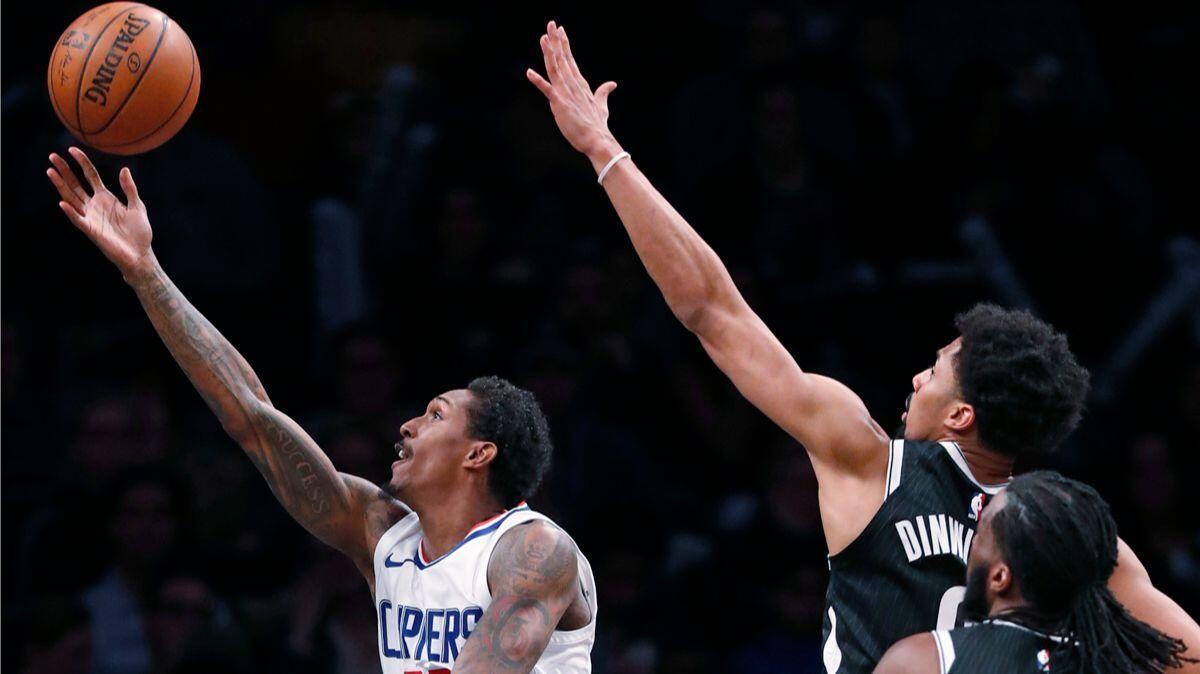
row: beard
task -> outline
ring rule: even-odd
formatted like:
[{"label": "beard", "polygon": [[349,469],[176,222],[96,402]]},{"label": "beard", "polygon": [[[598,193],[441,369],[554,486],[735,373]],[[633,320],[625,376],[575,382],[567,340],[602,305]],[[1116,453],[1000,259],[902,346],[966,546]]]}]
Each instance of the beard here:
[{"label": "beard", "polygon": [[987,568],[981,565],[974,568],[968,568],[966,588],[962,602],[960,606],[961,616],[968,619],[977,621],[986,618],[990,609],[987,599],[986,590]]},{"label": "beard", "polygon": [[396,486],[390,478],[389,480],[382,482],[377,485],[380,490],[393,497],[398,497],[399,493],[399,489],[397,485]]}]

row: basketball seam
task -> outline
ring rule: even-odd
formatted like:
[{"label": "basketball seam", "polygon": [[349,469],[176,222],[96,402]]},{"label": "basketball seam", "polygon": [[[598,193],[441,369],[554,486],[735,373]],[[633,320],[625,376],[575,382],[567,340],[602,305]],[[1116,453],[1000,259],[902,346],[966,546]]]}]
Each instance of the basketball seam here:
[{"label": "basketball seam", "polygon": [[114,144],[107,144],[103,147],[110,148],[122,147],[135,144],[148,138],[156,133],[172,121],[187,100],[194,85],[198,59],[194,47],[189,40],[193,58],[191,75],[189,81],[189,85],[180,101],[167,119],[154,129],[144,135],[133,140]]},{"label": "basketball seam", "polygon": [[[102,36],[109,26],[120,17],[123,12],[117,12],[97,33],[97,38],[92,44],[84,58],[77,85],[76,100],[76,117],[77,127],[85,143],[87,140],[87,134],[83,129],[81,118],[81,113],[80,94],[82,90],[82,86],[90,59],[96,47],[99,43],[99,37]],[[134,7],[144,7],[147,5],[135,4],[130,9]]]},{"label": "basketball seam", "polygon": [[107,129],[116,119],[132,97],[148,72],[155,57],[165,38],[170,25],[170,19],[164,15],[162,16],[163,28],[158,40],[150,56],[142,68],[141,74],[130,89],[125,98],[109,119],[102,127],[91,133],[91,135],[98,135]]}]

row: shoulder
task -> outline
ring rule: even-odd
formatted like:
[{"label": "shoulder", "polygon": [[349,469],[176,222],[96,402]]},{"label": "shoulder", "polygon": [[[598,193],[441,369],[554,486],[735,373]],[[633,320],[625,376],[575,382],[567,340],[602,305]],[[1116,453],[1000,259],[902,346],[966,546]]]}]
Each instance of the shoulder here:
[{"label": "shoulder", "polygon": [[941,671],[939,655],[934,635],[928,631],[907,637],[894,644],[884,655],[874,670],[875,674],[917,674],[936,673]]},{"label": "shoulder", "polygon": [[363,478],[341,472],[340,476],[362,513],[364,521],[365,546],[368,553],[372,554],[380,539],[394,524],[412,512],[407,506],[380,487]]},{"label": "shoulder", "polygon": [[488,585],[493,594],[502,591],[522,594],[564,591],[573,588],[578,579],[577,552],[575,544],[563,530],[544,520],[534,520],[513,527],[501,535],[488,562]]}]

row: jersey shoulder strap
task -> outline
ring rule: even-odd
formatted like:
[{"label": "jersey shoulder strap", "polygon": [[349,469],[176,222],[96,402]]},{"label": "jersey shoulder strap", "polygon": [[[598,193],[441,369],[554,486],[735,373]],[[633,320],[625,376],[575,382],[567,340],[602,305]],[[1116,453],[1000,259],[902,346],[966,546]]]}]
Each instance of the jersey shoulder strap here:
[{"label": "jersey shoulder strap", "polygon": [[478,565],[473,583],[474,592],[479,596],[490,598],[491,594],[487,576],[491,557],[502,536],[518,526],[535,521],[542,521],[565,533],[576,549],[577,566],[580,588],[590,608],[592,618],[587,626],[570,632],[555,631],[551,638],[551,643],[566,644],[590,638],[595,630],[598,607],[595,578],[590,564],[572,537],[555,522],[544,514],[530,509],[523,503],[500,522],[494,533],[490,536],[480,554],[483,562]]},{"label": "jersey shoulder strap", "polygon": [[417,514],[410,511],[387,530],[378,541],[373,554],[374,567],[378,578],[381,566],[397,544],[406,539],[414,536],[421,537],[421,527]]},{"label": "jersey shoulder strap", "polygon": [[976,480],[958,444],[950,441],[918,441],[898,439],[890,442],[885,495],[885,500],[897,491],[905,481],[950,470],[986,494],[993,495],[1001,491],[1006,484],[984,485]]},{"label": "jersey shoulder strap", "polygon": [[953,640],[949,630],[938,630],[930,632],[934,640],[938,655],[939,669],[939,674],[948,674],[956,659],[956,654]]}]

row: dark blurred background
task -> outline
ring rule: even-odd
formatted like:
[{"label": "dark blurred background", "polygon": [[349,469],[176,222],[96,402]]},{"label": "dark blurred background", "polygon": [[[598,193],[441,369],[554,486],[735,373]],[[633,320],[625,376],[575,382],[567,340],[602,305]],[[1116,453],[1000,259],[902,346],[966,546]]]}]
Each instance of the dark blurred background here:
[{"label": "dark blurred background", "polygon": [[[722,255],[746,295],[806,369],[844,379],[887,427],[897,423],[911,380],[954,335],[952,316],[981,299],[1030,308],[1066,332],[1096,381],[1088,416],[1052,465],[1098,486],[1157,583],[1195,615],[1200,609],[1200,511],[1186,493],[1200,462],[1200,246],[1197,236],[1194,72],[1184,54],[1198,38],[1193,19],[1166,3],[1080,3],[1057,0],[638,4],[626,3],[239,2],[235,4],[158,1],[195,42],[204,73],[199,105],[185,129],[163,148],[128,160],[155,225],[157,255],[176,282],[256,367],[274,402],[309,428],[341,470],[384,481],[398,427],[434,394],[495,372],[537,392],[550,418],[557,449],[553,473],[533,502],[570,530],[596,569],[602,611],[594,659],[598,672],[816,672],[826,570],[813,475],[802,449],[742,400],[674,319],[641,267],[587,162],[568,147],[523,69],[542,63],[536,42],[549,17],[566,24],[583,71],[594,84],[615,78],[611,127],[648,175]],[[47,153],[71,142],[48,105],[44,68],[54,39],[90,4],[73,1],[6,6],[3,24],[3,665],[7,672],[378,672],[373,601],[350,563],[311,539],[292,522],[174,365],[118,274],[62,216],[44,173]],[[100,159],[111,184],[122,162]]]}]

